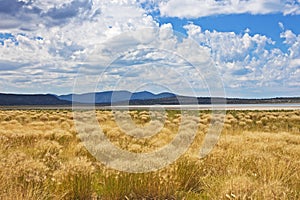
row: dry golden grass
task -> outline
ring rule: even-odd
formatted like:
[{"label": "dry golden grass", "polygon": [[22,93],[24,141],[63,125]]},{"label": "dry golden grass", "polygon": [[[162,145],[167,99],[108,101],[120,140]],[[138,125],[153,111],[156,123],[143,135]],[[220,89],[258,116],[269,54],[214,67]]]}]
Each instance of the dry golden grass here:
[{"label": "dry golden grass", "polygon": [[[79,138],[73,119],[72,111],[68,110],[0,110],[0,199],[300,199],[300,111],[228,111],[225,118],[222,134],[218,143],[210,154],[202,159],[198,158],[199,151],[212,119],[209,111],[200,111],[199,117],[189,119],[199,124],[196,136],[188,151],[175,162],[163,169],[154,172],[134,174],[113,170],[108,168],[96,160],[87,150]],[[169,111],[165,114],[158,113],[153,117],[149,111],[129,111],[128,115],[138,127],[142,128],[148,126],[152,128],[162,126],[156,134],[145,138],[136,138],[130,135],[126,134],[130,127],[124,126],[125,131],[119,128],[116,122],[115,117],[126,122],[125,114],[121,112],[101,111],[96,111],[97,120],[104,133],[112,143],[122,149],[133,152],[151,152],[169,143],[174,139],[182,121],[182,115],[177,111]],[[90,126],[83,123],[82,127],[86,133],[94,133],[100,127]],[[82,112],[81,119],[86,121],[90,120],[90,113]],[[220,123],[221,117],[212,121]],[[132,131],[132,135],[138,134]]]}]

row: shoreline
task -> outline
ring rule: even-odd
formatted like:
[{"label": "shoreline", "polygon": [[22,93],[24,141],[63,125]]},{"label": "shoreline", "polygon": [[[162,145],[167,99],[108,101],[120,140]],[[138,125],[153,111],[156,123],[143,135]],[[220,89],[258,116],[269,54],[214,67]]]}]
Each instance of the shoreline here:
[{"label": "shoreline", "polygon": [[[300,110],[300,104],[296,104],[292,103],[291,104],[286,103],[282,104],[223,104],[209,105],[211,104],[205,105],[136,105],[126,106],[128,105],[122,106],[78,106],[74,107],[74,110],[85,110],[85,109],[89,110],[93,109],[100,110],[149,110],[147,109],[154,110],[257,110],[261,111],[266,110],[268,111],[273,110]],[[0,106],[0,110],[71,110],[73,109],[72,105],[68,106],[63,105],[59,106],[45,106],[43,105],[33,106]]]}]

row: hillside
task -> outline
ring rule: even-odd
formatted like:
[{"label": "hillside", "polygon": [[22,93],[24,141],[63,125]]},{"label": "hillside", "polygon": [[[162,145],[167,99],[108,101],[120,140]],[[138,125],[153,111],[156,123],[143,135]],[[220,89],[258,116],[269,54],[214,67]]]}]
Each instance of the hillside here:
[{"label": "hillside", "polygon": [[0,105],[3,106],[14,106],[33,105],[69,105],[72,103],[71,102],[63,100],[61,100],[57,97],[55,95],[47,94],[36,94],[32,95],[28,94],[6,94],[0,93]]}]

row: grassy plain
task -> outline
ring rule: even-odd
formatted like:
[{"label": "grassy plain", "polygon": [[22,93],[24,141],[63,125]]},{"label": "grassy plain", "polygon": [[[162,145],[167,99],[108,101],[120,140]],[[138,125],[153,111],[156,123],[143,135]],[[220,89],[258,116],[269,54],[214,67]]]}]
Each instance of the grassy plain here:
[{"label": "grassy plain", "polygon": [[[210,111],[199,111],[199,117],[193,120],[198,121],[198,128],[196,136],[188,151],[174,163],[160,170],[147,173],[126,173],[107,168],[93,157],[86,149],[78,137],[71,110],[1,110],[0,115],[0,199],[296,199],[300,199],[300,111],[227,111],[223,130],[219,141],[211,153],[203,159],[198,158],[199,149],[211,121]],[[97,119],[105,134],[114,145],[131,152],[150,152],[169,143],[172,139],[177,134],[181,118],[179,111],[167,111],[163,127],[159,133],[151,137],[138,139],[128,135],[118,128],[112,111],[96,111]],[[131,111],[130,116],[141,127],[150,122],[148,111]],[[91,127],[86,127],[86,132],[95,131]]]}]

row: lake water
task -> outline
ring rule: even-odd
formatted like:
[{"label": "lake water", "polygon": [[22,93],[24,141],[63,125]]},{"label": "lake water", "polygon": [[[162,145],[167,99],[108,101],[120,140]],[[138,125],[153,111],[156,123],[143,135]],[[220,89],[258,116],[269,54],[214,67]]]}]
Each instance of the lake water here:
[{"label": "lake water", "polygon": [[225,104],[219,105],[221,104],[213,105],[210,104],[206,105],[147,105],[121,106],[106,107],[104,108],[119,109],[155,109],[153,110],[161,108],[168,110],[198,110],[225,110],[223,109],[230,110],[300,110],[300,104]]}]

